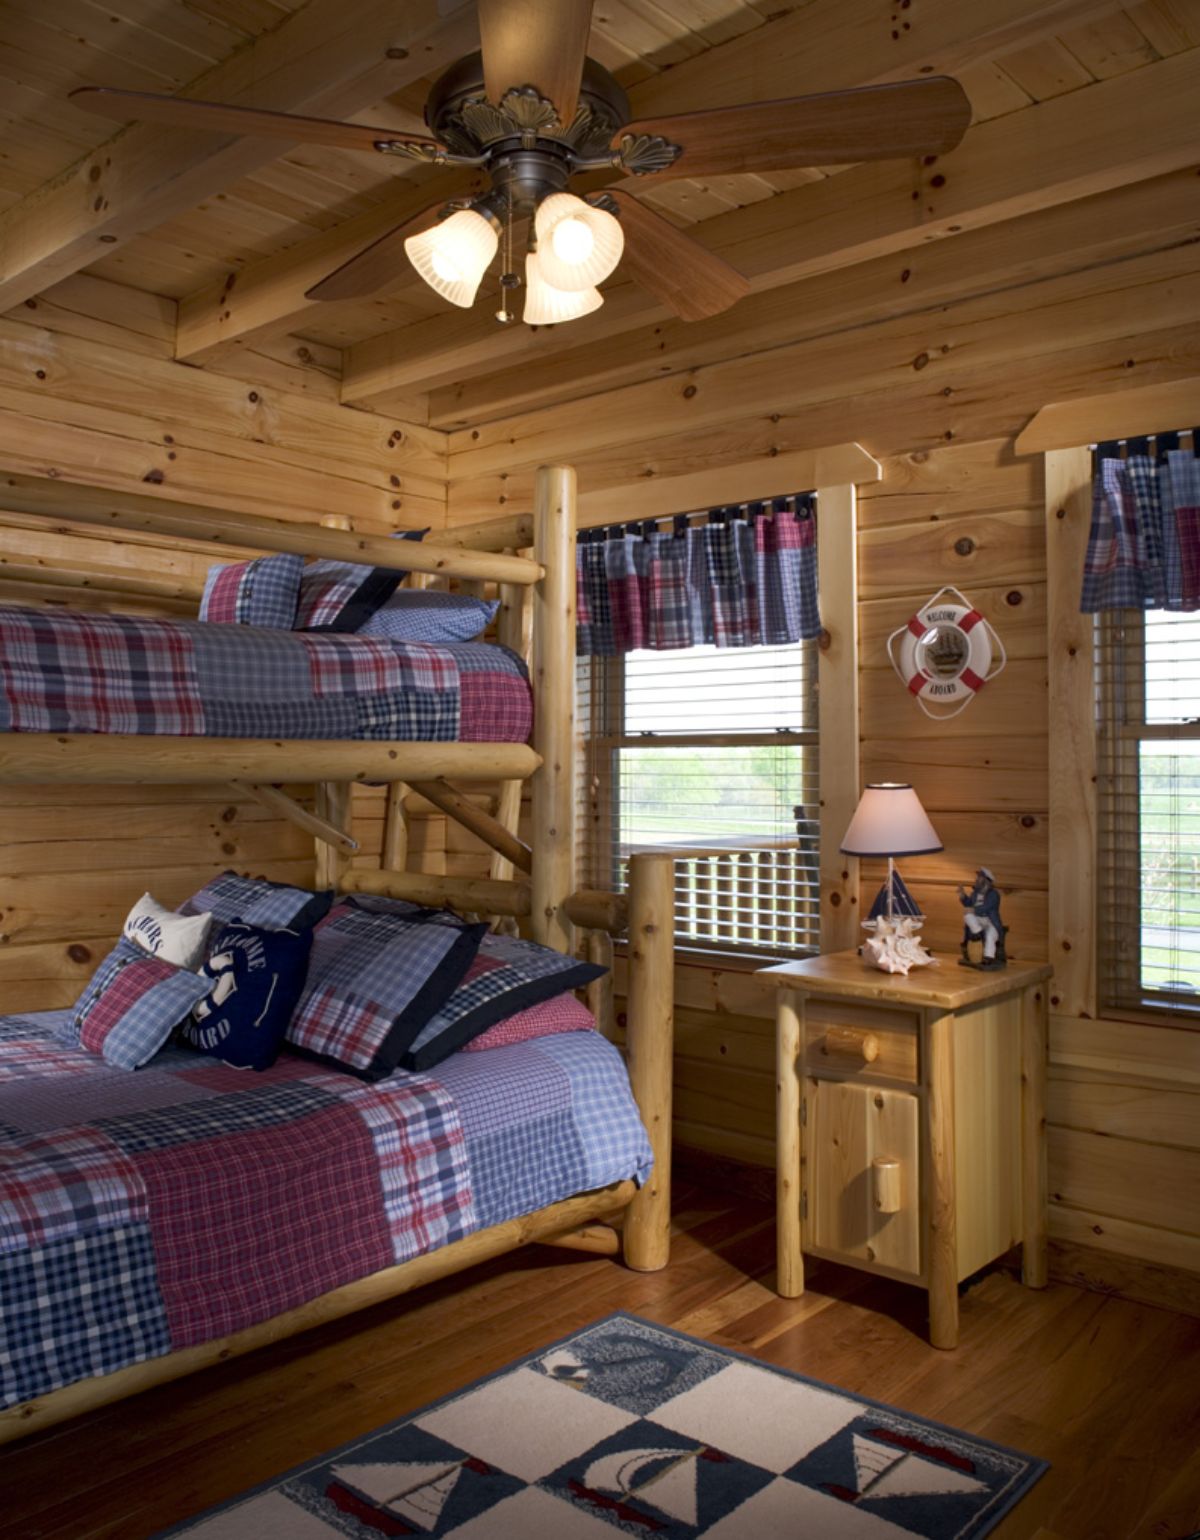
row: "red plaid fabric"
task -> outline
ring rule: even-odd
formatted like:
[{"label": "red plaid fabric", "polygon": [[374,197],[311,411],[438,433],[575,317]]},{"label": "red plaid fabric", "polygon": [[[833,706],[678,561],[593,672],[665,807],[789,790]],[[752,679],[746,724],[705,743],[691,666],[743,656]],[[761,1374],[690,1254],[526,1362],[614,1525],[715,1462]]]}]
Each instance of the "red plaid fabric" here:
[{"label": "red plaid fabric", "polygon": [[559,1033],[597,1029],[594,1017],[573,993],[567,992],[540,1004],[528,1008],[502,1020],[465,1045],[462,1051],[472,1052],[515,1044]]},{"label": "red plaid fabric", "polygon": [[238,603],[244,564],[225,565],[211,576],[206,587],[204,619],[211,623],[235,623],[239,620]]},{"label": "red plaid fabric", "polygon": [[[157,1270],[173,1347],[182,1347],[229,1334],[392,1264],[392,1245],[381,1205],[377,1157],[369,1129],[339,1106],[329,1106],[277,1129],[252,1130],[142,1153],[138,1163],[147,1191]],[[286,1140],[288,1157],[281,1163],[281,1138]]]},{"label": "red plaid fabric", "polygon": [[527,679],[512,673],[480,671],[461,674],[461,703],[460,740],[466,742],[524,742],[531,736],[533,721],[533,702]]}]

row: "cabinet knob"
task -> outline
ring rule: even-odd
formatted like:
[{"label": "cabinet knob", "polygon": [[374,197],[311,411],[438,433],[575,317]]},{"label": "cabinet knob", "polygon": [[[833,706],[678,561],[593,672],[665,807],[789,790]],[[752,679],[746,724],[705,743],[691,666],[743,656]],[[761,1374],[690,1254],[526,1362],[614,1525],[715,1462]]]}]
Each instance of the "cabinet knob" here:
[{"label": "cabinet knob", "polygon": [[894,1213],[899,1211],[902,1205],[900,1161],[894,1157],[876,1156],[872,1163],[872,1174],[875,1209],[881,1213]]},{"label": "cabinet knob", "polygon": [[858,1058],[867,1063],[875,1062],[879,1053],[879,1040],[875,1033],[866,1030],[846,1027],[831,1027],[825,1032],[822,1052]]}]

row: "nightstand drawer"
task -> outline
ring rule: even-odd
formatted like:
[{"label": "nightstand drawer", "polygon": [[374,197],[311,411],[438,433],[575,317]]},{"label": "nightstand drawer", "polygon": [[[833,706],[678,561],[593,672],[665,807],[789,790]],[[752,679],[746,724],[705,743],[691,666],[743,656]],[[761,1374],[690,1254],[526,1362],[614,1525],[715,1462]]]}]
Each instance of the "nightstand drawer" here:
[{"label": "nightstand drawer", "polygon": [[858,1081],[887,1080],[918,1084],[920,1076],[919,1049],[919,1020],[915,1014],[894,1009],[810,1003],[806,1021],[807,1065],[809,1073],[827,1073]]}]

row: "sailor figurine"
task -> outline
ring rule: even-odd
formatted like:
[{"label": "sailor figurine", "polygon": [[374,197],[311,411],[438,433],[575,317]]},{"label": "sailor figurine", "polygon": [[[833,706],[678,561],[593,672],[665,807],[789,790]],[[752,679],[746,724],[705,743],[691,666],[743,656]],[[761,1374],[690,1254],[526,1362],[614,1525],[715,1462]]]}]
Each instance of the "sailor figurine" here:
[{"label": "sailor figurine", "polygon": [[[984,866],[977,870],[974,883],[969,891],[960,885],[958,889],[959,900],[964,909],[964,930],[961,945],[960,965],[986,971],[1002,969],[1007,963],[1005,940],[1007,929],[1000,919],[1000,896],[992,873]],[[972,940],[982,938],[982,959],[978,963],[971,959],[969,945]]]}]

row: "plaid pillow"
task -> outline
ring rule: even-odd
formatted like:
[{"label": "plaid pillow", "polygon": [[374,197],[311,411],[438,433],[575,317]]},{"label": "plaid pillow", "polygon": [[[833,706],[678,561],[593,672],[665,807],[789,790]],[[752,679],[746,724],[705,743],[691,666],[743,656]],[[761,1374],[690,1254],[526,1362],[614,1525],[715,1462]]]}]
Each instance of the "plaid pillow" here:
[{"label": "plaid pillow", "polygon": [[328,913],[334,897],[333,890],[311,891],[259,878],[244,877],[227,871],[210,881],[181,905],[176,912],[185,915],[211,913],[214,923],[221,924],[237,919],[265,928],[303,930],[310,929]]},{"label": "plaid pillow", "polygon": [[292,629],[295,618],[305,560],[300,555],[276,554],[240,563],[214,567],[209,570],[200,604],[199,620],[212,623],[234,623],[281,629]]},{"label": "plaid pillow", "polygon": [[605,967],[585,963],[535,943],[515,938],[486,934],[463,982],[414,1040],[399,1062],[407,1070],[427,1070],[503,1019],[604,975]]},{"label": "plaid pillow", "polygon": [[99,1055],[112,1067],[134,1071],[148,1062],[165,1045],[172,1032],[212,988],[212,980],[147,954],[135,943],[122,939],[102,962],[77,1003],[68,1028],[82,1048]]},{"label": "plaid pillow", "polygon": [[312,954],[304,991],[287,1031],[287,1042],[304,1056],[374,1081],[392,1072],[415,1037],[461,983],[487,929],[483,924],[470,925],[445,912],[412,908],[410,913],[396,912],[401,906],[383,907],[351,898],[337,904],[315,929]]},{"label": "plaid pillow", "polygon": [[480,1051],[529,1041],[546,1036],[578,1031],[596,1030],[596,1022],[588,1008],[572,993],[568,991],[540,1004],[528,1008],[502,1020],[462,1047],[464,1052]]},{"label": "plaid pillow", "polygon": [[312,930],[266,929],[235,921],[219,929],[202,972],[210,984],[210,993],[195,1006],[181,1033],[185,1041],[198,1051],[238,1068],[266,1070],[276,1059],[294,1009],[304,987],[312,940]]},{"label": "plaid pillow", "polygon": [[[331,560],[319,560],[304,567],[300,580],[298,604],[293,629],[354,632],[370,618],[372,614],[392,597],[398,585],[407,574],[405,570]],[[398,532],[390,538],[420,541],[428,530]]]},{"label": "plaid pillow", "polygon": [[473,597],[432,590],[407,589],[398,591],[359,628],[359,635],[396,641],[437,645],[471,641],[480,635],[495,616],[499,601],[485,601]]}]

